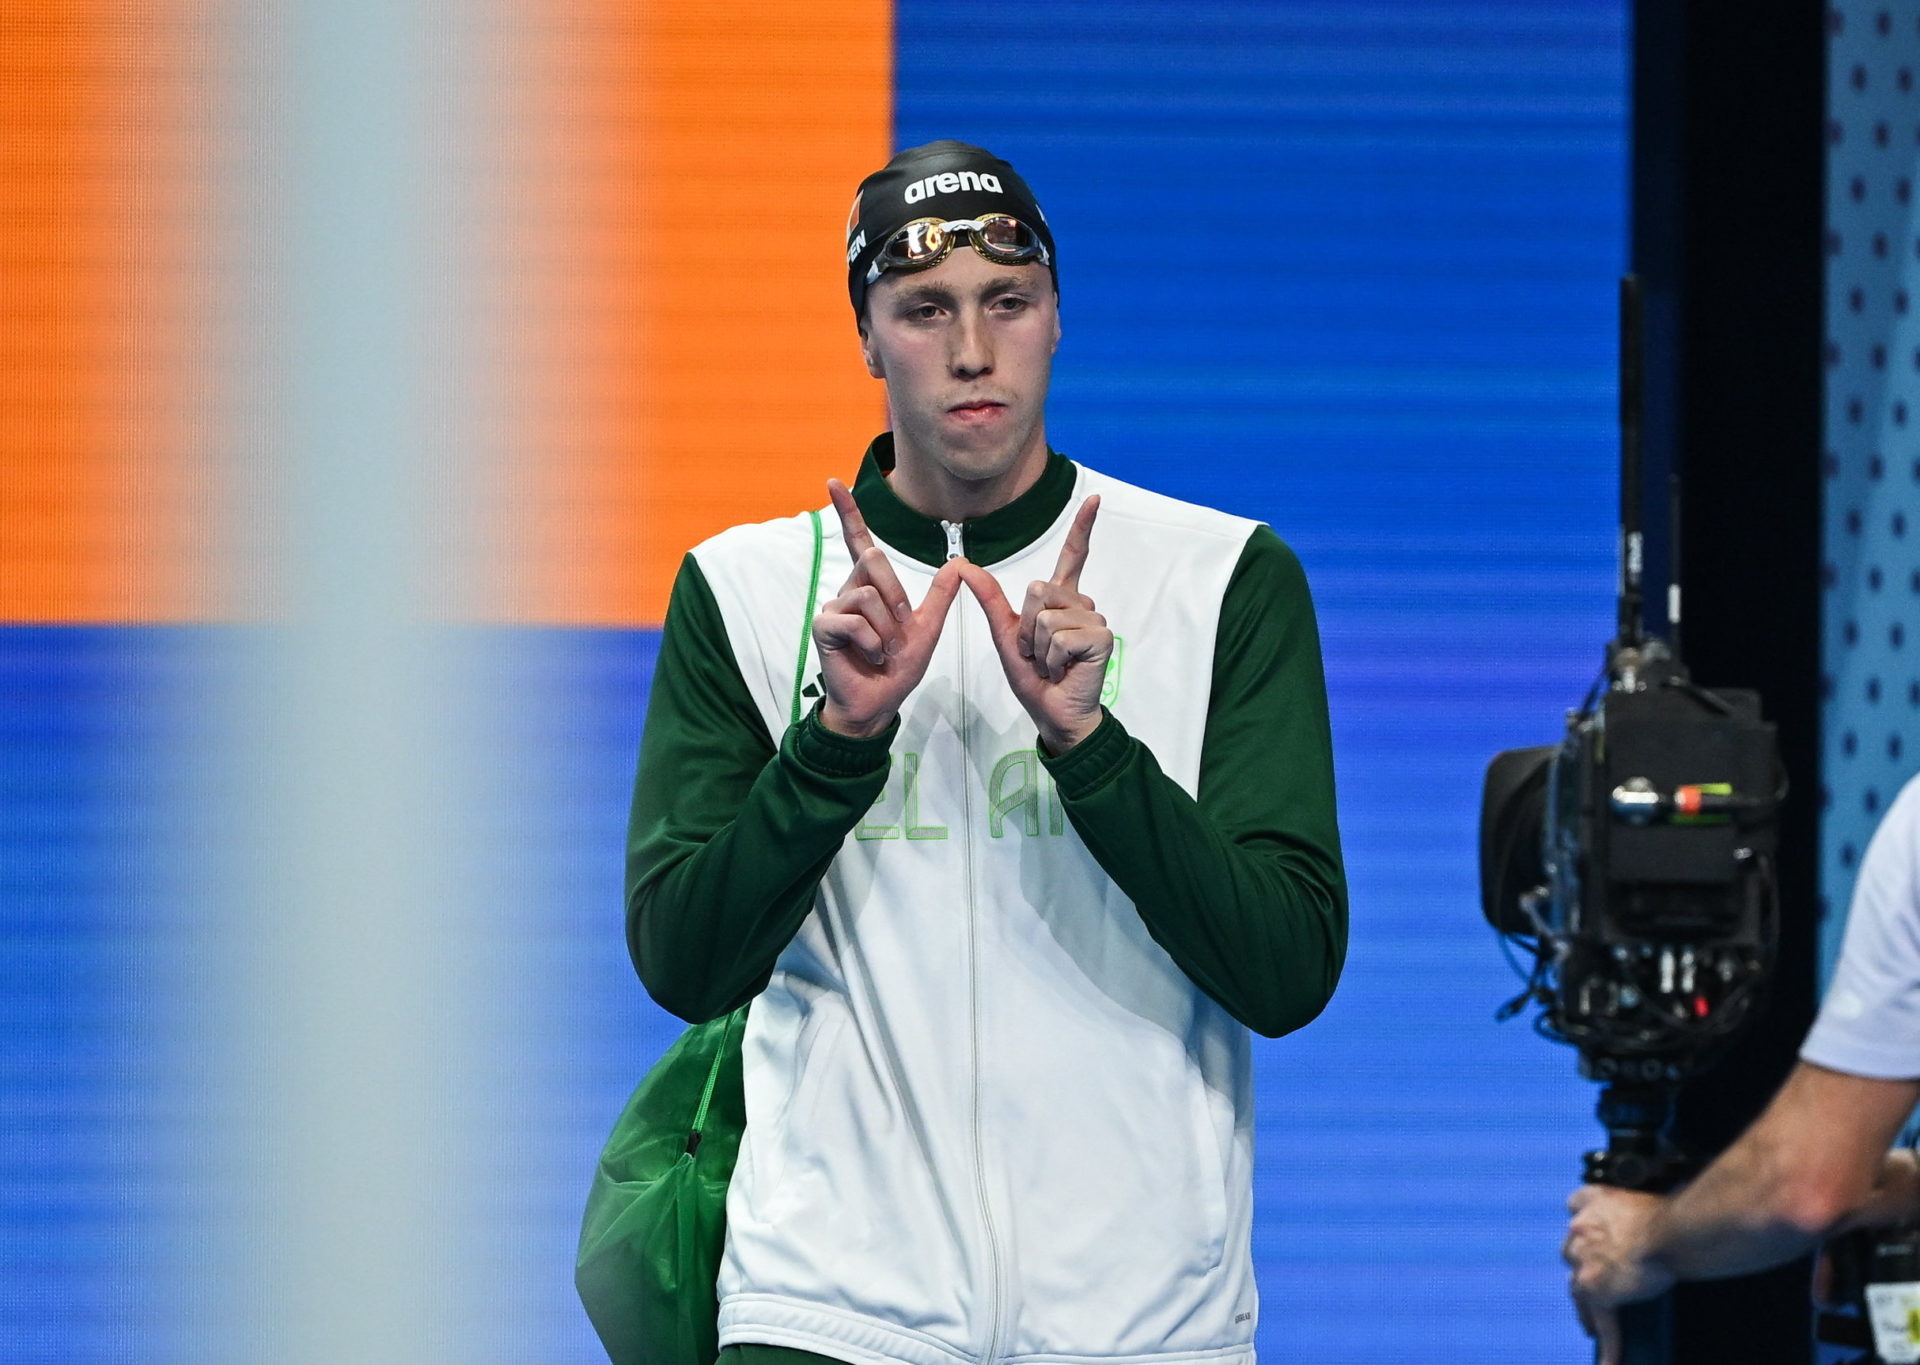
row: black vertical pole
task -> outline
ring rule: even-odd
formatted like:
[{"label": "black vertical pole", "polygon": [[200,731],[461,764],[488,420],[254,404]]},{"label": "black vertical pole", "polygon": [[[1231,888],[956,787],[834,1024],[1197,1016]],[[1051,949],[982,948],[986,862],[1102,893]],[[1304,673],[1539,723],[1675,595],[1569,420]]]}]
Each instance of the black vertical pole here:
[{"label": "black vertical pole", "polygon": [[1621,277],[1619,293],[1619,334],[1620,530],[1617,641],[1624,648],[1638,647],[1644,634],[1644,544],[1641,493],[1642,463],[1641,432],[1643,349],[1642,293],[1639,279],[1630,273]]},{"label": "black vertical pole", "polygon": [[1666,488],[1678,471],[1680,336],[1684,210],[1686,198],[1684,119],[1686,11],[1696,0],[1633,0],[1630,87],[1631,132],[1629,269],[1638,282],[1641,362],[1638,387],[1640,397],[1638,501],[1643,537],[1643,581],[1651,587],[1642,600],[1647,630],[1667,638],[1667,586],[1671,578],[1668,507],[1650,505],[1646,491]]},{"label": "black vertical pole", "polygon": [[[1682,1088],[1674,1131],[1680,1147],[1701,1162],[1723,1149],[1753,1120],[1790,1070],[1813,1013],[1816,927],[1820,644],[1819,619],[1825,80],[1825,8],[1812,0],[1634,0],[1631,269],[1644,281],[1645,352],[1642,498],[1649,625],[1665,633],[1665,583],[1671,558],[1667,474],[1679,478],[1686,666],[1704,686],[1755,687],[1777,729],[1791,787],[1780,830],[1781,944],[1770,1002],[1759,1020],[1712,1070]],[[1680,1286],[1670,1303],[1669,1356],[1674,1363],[1809,1360],[1808,1264],[1801,1262],[1764,1275]]]}]

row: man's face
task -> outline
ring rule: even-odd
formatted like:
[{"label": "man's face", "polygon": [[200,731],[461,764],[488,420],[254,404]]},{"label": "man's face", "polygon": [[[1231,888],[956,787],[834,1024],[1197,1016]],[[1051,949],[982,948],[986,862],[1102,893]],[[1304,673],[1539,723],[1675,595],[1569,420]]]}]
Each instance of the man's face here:
[{"label": "man's face", "polygon": [[1005,476],[1037,449],[1044,453],[1043,415],[1053,354],[1060,336],[1056,297],[1048,269],[1037,263],[1002,265],[987,260],[969,245],[958,245],[940,265],[923,271],[884,274],[869,291],[861,346],[871,375],[884,379],[898,448],[934,462],[947,477],[971,483]]}]

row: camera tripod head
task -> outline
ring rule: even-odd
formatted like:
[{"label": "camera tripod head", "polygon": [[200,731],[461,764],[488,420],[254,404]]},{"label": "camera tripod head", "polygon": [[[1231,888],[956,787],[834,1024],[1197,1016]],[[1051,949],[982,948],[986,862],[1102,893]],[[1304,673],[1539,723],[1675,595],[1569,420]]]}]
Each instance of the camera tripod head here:
[{"label": "camera tripod head", "polygon": [[1606,1147],[1584,1153],[1584,1180],[1644,1192],[1664,1192],[1676,1185],[1685,1167],[1684,1157],[1671,1141],[1669,1135],[1678,1080],[1663,1079],[1652,1081],[1612,1081],[1602,1087],[1595,1112],[1609,1139]]}]

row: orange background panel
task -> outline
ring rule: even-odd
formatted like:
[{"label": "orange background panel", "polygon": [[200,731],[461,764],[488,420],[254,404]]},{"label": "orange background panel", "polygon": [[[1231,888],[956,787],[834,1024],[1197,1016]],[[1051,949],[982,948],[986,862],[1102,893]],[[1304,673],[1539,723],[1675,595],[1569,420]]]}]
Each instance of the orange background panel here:
[{"label": "orange background panel", "polygon": [[206,18],[194,0],[65,0],[0,0],[0,620],[19,622],[176,620],[202,618],[214,609],[208,471],[198,463],[194,441],[208,346],[197,254],[206,235],[210,142],[200,116],[212,65]]},{"label": "orange background panel", "polygon": [[493,619],[612,625],[657,625],[684,551],[725,526],[824,505],[826,476],[852,477],[865,442],[884,425],[884,394],[862,368],[845,282],[843,226],[857,183],[891,155],[891,5],[884,0],[806,7],[741,2],[633,5],[632,0],[547,0],[525,11],[510,47],[519,66],[506,123],[523,167],[503,249],[516,275],[505,366],[506,436],[496,455],[505,476],[488,570],[476,576],[497,586],[476,614]]}]

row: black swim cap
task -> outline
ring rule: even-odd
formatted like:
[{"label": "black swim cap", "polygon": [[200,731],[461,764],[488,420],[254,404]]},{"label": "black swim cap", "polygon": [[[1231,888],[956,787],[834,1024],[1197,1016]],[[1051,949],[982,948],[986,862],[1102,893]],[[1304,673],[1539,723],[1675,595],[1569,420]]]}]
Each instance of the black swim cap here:
[{"label": "black swim cap", "polygon": [[1049,226],[1028,185],[1009,164],[979,147],[952,140],[941,140],[901,151],[880,170],[863,179],[848,218],[846,233],[849,293],[856,315],[863,313],[869,269],[885,241],[906,224],[920,218],[965,219],[993,213],[1007,214],[1030,226],[1047,248],[1049,269],[1058,290],[1054,245]]}]

